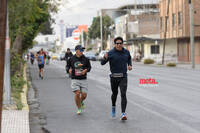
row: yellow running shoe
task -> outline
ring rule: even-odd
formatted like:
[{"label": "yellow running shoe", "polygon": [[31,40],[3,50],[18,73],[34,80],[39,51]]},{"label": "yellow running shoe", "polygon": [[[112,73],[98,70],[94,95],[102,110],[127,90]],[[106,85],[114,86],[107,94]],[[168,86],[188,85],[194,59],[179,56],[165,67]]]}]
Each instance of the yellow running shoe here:
[{"label": "yellow running shoe", "polygon": [[80,109],[78,109],[77,113],[79,116],[82,112],[82,110]]}]

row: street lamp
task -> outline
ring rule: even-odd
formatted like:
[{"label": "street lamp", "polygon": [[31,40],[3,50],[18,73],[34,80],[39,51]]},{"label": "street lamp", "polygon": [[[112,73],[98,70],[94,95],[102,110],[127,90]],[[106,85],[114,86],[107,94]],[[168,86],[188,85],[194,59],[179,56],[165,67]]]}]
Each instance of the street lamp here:
[{"label": "street lamp", "polygon": [[101,52],[103,49],[103,28],[102,15],[102,10],[100,10],[100,24],[101,38]]}]

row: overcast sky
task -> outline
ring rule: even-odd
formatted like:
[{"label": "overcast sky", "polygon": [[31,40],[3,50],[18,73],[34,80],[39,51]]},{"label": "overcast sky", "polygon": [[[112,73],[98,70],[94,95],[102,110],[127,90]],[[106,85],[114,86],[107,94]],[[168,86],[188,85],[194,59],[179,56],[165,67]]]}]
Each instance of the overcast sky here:
[{"label": "overcast sky", "polygon": [[58,29],[60,20],[64,20],[64,23],[67,24],[74,24],[72,25],[85,24],[90,25],[92,22],[93,17],[97,16],[97,12],[101,9],[113,8],[117,8],[124,5],[128,4],[141,3],[150,3],[158,1],[159,0],[62,0],[63,2],[63,4],[59,7],[59,11],[58,14],[53,17],[56,19],[56,25],[54,25],[56,32],[58,32]]}]

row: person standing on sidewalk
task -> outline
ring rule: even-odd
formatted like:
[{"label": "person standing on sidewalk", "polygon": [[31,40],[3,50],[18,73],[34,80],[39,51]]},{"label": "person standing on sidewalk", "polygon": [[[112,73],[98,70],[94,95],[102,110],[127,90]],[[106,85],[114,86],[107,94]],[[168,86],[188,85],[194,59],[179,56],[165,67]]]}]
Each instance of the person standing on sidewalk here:
[{"label": "person standing on sidewalk", "polygon": [[75,94],[75,102],[78,109],[77,114],[81,114],[83,109],[85,108],[84,102],[82,102],[86,99],[88,90],[87,88],[88,88],[87,76],[87,72],[90,72],[91,68],[90,60],[83,55],[84,48],[80,45],[75,46],[76,54],[70,58],[68,64],[67,64],[69,69],[69,73],[71,76],[71,85],[72,89]]},{"label": "person standing on sidewalk", "polygon": [[120,88],[121,96],[121,110],[122,114],[121,116],[121,120],[127,120],[127,117],[125,111],[126,111],[127,101],[126,93],[127,91],[127,68],[128,66],[128,70],[132,70],[132,64],[131,57],[129,51],[124,48],[123,45],[123,39],[122,37],[118,37],[114,39],[114,41],[115,47],[107,53],[104,56],[103,60],[101,61],[101,65],[105,65],[109,60],[111,74],[110,75],[110,79],[112,94],[111,98],[112,102],[112,117],[115,117],[116,115],[116,103],[118,92],[118,87]]}]

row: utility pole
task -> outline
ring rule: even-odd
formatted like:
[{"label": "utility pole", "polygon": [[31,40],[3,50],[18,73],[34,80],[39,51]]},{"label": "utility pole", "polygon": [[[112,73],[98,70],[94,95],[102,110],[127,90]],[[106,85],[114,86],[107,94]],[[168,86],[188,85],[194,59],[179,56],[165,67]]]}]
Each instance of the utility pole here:
[{"label": "utility pole", "polygon": [[103,28],[102,15],[102,10],[100,10],[100,24],[101,38],[101,52],[103,49]]},{"label": "utility pole", "polygon": [[[164,19],[165,23],[164,36],[163,50],[162,63],[163,64],[164,64],[165,50],[166,40],[167,30],[169,29],[166,29],[170,27],[168,27],[169,23],[169,10],[170,0],[168,0],[167,12],[167,16],[163,16],[166,17]],[[168,16],[168,21],[167,19]]]},{"label": "utility pole", "polygon": [[84,30],[81,30],[81,40],[82,44],[80,44],[84,47],[85,47],[84,40]]},{"label": "utility pole", "polygon": [[3,93],[3,88],[4,86],[3,87],[4,79],[4,68],[5,52],[5,48],[6,32],[6,26],[7,10],[7,0],[0,0],[0,133],[1,133],[1,129],[2,113],[2,109]]},{"label": "utility pole", "polygon": [[8,14],[7,12],[7,17],[6,32],[6,45],[5,56],[4,71],[4,93],[3,104],[11,104],[11,90],[10,75],[10,46],[9,31],[9,19]]},{"label": "utility pole", "polygon": [[193,14],[194,16],[193,12],[194,14],[193,9],[193,5],[192,0],[189,0],[189,4],[190,18],[190,41],[191,45],[190,43],[191,47],[191,55],[192,67],[194,70],[195,66],[195,53],[194,38],[194,19]]}]

